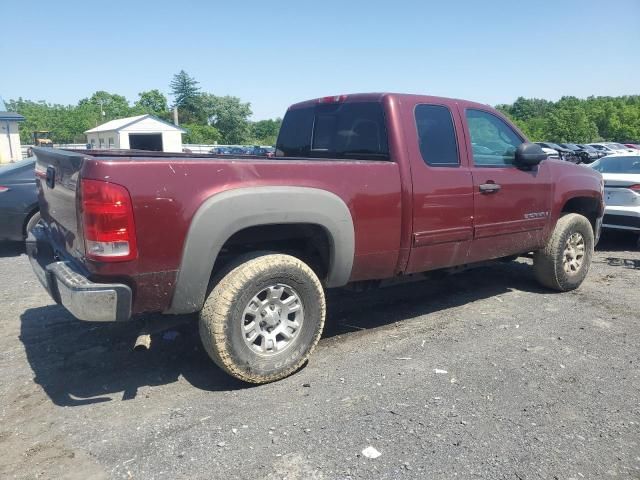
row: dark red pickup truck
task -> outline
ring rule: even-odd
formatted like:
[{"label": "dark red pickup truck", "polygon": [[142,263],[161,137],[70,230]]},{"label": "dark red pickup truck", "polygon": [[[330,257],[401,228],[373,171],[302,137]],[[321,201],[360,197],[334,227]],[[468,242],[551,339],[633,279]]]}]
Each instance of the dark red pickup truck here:
[{"label": "dark red pickup truck", "polygon": [[325,319],[324,289],[366,282],[532,253],[536,278],[546,287],[563,291],[578,287],[587,273],[603,215],[602,180],[597,171],[550,159],[503,116],[490,107],[466,101],[425,96],[394,94],[359,94],[320,98],[289,107],[278,138],[275,158],[237,157],[128,151],[72,151],[36,149],[38,185],[42,219],[26,242],[35,273],[54,299],[82,321],[123,321],[146,312],[177,314],[199,312],[201,339],[211,358],[228,373],[249,382],[261,383],[280,379],[294,372],[309,356],[320,337]]}]

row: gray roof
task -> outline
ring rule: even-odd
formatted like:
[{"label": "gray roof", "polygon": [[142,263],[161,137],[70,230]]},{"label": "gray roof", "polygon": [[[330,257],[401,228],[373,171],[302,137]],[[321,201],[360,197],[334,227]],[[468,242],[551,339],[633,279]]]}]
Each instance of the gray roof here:
[{"label": "gray roof", "polygon": [[12,112],[0,111],[0,120],[5,121],[16,121],[20,122],[25,120],[25,117],[15,112]]},{"label": "gray roof", "polygon": [[137,116],[115,119],[88,130],[84,132],[85,134],[90,133],[95,133],[109,131],[117,131],[134,124],[146,118],[150,118],[156,121],[183,133],[187,133],[187,131],[180,127],[165,121],[151,114],[145,114]]},{"label": "gray roof", "polygon": [[24,121],[25,119],[23,116],[15,112],[8,112],[5,104],[2,98],[0,96],[0,120],[7,121],[7,120],[12,121]]}]

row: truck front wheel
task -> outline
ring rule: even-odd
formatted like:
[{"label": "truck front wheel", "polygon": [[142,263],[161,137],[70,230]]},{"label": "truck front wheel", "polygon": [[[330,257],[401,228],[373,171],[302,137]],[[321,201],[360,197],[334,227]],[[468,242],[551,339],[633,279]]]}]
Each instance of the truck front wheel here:
[{"label": "truck front wheel", "polygon": [[320,338],[324,324],[326,307],[324,293],[318,277],[304,262],[292,256],[280,254],[268,254],[251,259],[239,265],[222,278],[209,295],[200,314],[199,325],[201,340],[208,354],[216,364],[230,375],[250,383],[265,383],[281,379],[295,372],[309,357]]},{"label": "truck front wheel", "polygon": [[579,287],[588,273],[594,249],[594,236],[592,226],[586,217],[573,213],[568,213],[560,217],[551,236],[545,248],[534,253],[533,265],[535,277],[543,286],[560,291],[568,291]]}]

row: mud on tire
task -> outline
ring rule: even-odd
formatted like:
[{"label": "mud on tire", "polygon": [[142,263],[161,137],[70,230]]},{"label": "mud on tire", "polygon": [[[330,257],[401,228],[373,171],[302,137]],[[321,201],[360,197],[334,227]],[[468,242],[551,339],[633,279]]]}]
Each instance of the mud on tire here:
[{"label": "mud on tire", "polygon": [[324,325],[326,308],[324,293],[319,279],[307,264],[292,256],[280,254],[267,254],[246,261],[233,269],[220,280],[209,295],[199,316],[200,337],[207,353],[218,366],[232,376],[250,383],[266,383],[284,378],[298,370],[309,357],[320,338]]},{"label": "mud on tire", "polygon": [[559,291],[567,291],[572,290],[580,286],[588,272],[593,254],[594,246],[594,236],[592,227],[588,219],[580,214],[569,213],[561,216],[557,223],[550,239],[544,248],[534,253],[533,266],[535,276],[539,283],[546,287]]}]

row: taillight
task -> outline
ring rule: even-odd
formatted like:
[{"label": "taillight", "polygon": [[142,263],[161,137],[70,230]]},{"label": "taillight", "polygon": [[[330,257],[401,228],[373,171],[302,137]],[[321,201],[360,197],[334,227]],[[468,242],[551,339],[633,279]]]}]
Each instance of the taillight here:
[{"label": "taillight", "polygon": [[337,96],[329,96],[323,97],[318,99],[318,103],[339,103],[344,101],[347,99],[347,95],[339,95]]},{"label": "taillight", "polygon": [[0,193],[2,193],[6,192],[10,190],[9,187],[4,186],[0,186]]},{"label": "taillight", "polygon": [[86,256],[91,259],[103,261],[124,261],[136,258],[137,252],[134,217],[130,195],[125,187],[112,183],[82,178],[81,183],[80,208],[85,242]]},{"label": "taillight", "polygon": [[640,193],[640,184],[636,184],[628,187],[630,189],[638,193]]}]

